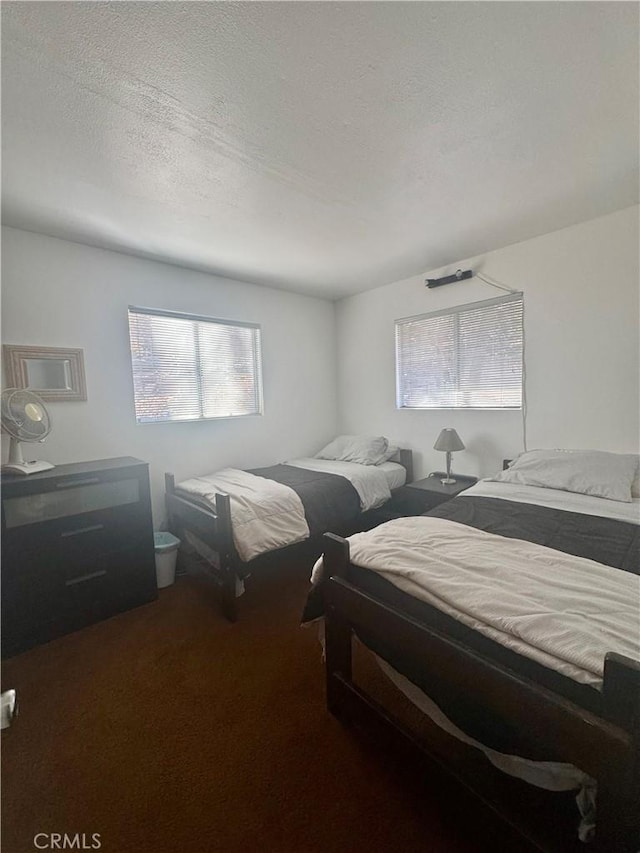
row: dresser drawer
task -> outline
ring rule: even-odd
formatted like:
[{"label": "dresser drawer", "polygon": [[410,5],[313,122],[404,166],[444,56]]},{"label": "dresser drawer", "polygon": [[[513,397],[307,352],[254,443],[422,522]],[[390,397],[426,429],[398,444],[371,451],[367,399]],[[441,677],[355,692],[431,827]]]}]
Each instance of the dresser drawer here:
[{"label": "dresser drawer", "polygon": [[3,591],[2,610],[3,653],[12,654],[91,624],[125,610],[153,600],[157,597],[154,560],[149,548],[142,545],[108,554],[98,554],[83,566],[78,566],[72,571],[62,563],[58,563],[55,570],[39,576],[22,577],[21,583],[8,585]]},{"label": "dresser drawer", "polygon": [[134,544],[141,534],[149,535],[149,520],[148,509],[140,503],[124,506],[117,506],[94,511],[89,511],[73,516],[65,516],[35,525],[25,525],[4,530],[4,543],[13,564],[20,565],[36,558],[29,552],[39,551],[53,554],[62,549],[70,560],[74,555],[90,553],[96,550],[117,550]]},{"label": "dresser drawer", "polygon": [[140,481],[132,477],[119,480],[102,482],[97,478],[86,478],[82,480],[62,481],[52,488],[35,494],[18,495],[14,497],[7,497],[3,500],[4,522],[6,530],[10,530],[44,524],[53,520],[74,517],[108,508],[126,507],[140,502]]},{"label": "dresser drawer", "polygon": [[74,626],[69,629],[74,630],[124,610],[155,599],[157,595],[154,558],[147,548],[137,547],[99,557],[80,572],[70,573],[64,582],[65,596],[65,607]]},{"label": "dresser drawer", "polygon": [[118,567],[132,549],[147,555],[147,562],[154,555],[151,528],[141,528],[129,519],[114,529],[108,526],[90,525],[80,534],[72,537],[60,537],[49,544],[22,551],[13,548],[6,554],[2,577],[3,595],[27,601],[36,591],[55,596],[56,591],[97,570],[96,565],[105,561],[111,566]]}]

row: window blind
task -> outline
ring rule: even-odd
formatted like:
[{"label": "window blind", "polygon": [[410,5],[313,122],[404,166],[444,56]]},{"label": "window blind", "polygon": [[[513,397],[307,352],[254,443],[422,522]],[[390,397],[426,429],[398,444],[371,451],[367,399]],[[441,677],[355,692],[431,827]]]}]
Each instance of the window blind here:
[{"label": "window blind", "polygon": [[262,413],[262,392],[260,326],[129,306],[129,325],[136,417],[138,423],[221,418]]},{"label": "window blind", "polygon": [[516,294],[396,321],[397,408],[520,408],[522,404],[523,348],[523,296]]}]

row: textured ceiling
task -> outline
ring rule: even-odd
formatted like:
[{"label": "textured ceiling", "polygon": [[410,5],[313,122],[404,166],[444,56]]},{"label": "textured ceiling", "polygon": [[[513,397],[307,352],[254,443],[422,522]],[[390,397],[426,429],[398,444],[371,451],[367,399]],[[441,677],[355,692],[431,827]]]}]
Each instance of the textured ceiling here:
[{"label": "textured ceiling", "polygon": [[156,3],[3,2],[2,7],[3,213],[6,224],[202,269],[235,278],[331,297],[357,292],[601,215],[638,202],[638,4],[586,2]]}]

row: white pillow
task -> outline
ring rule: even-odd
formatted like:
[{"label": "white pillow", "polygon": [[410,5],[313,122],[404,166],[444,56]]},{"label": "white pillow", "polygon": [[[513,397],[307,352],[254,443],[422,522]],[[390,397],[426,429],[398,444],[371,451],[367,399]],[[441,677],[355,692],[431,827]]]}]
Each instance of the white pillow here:
[{"label": "white pillow", "polygon": [[343,435],[337,437],[315,454],[315,458],[333,460],[340,459],[343,452],[347,444],[353,437],[347,435]]},{"label": "white pillow", "polygon": [[399,447],[392,445],[388,445],[387,450],[385,453],[383,458],[379,464],[389,461],[399,462],[400,458],[399,453]]},{"label": "white pillow", "polygon": [[631,486],[635,476],[638,464],[638,456],[633,454],[620,454],[600,451],[535,450],[520,454],[510,465],[507,470],[490,479],[495,481],[557,489],[624,502],[631,502]]},{"label": "white pillow", "polygon": [[383,461],[388,445],[387,439],[383,437],[375,437],[344,435],[336,438],[316,454],[315,458],[354,462],[366,465],[377,465]]}]

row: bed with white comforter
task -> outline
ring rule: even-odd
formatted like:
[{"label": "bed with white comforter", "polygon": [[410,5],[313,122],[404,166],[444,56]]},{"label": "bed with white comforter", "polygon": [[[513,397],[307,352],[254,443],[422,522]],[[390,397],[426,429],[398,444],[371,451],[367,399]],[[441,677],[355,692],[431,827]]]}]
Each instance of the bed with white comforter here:
[{"label": "bed with white comforter", "polygon": [[[366,533],[350,536],[350,560],[354,573],[350,580],[389,604],[470,644],[477,640],[481,653],[498,649],[498,660],[578,702],[597,709],[606,653],[613,652],[640,661],[640,569],[639,548],[640,500],[632,494],[634,471],[622,490],[623,500],[584,493],[519,482],[518,476],[485,480],[424,516],[393,520]],[[362,638],[378,656],[382,668],[411,701],[452,734],[481,749],[502,770],[550,790],[580,789],[584,817],[580,834],[586,839],[594,822],[589,807],[592,780],[575,767],[553,761],[535,761],[505,753],[471,734],[440,707],[425,684],[420,690],[419,674],[405,666],[401,657],[387,660],[383,642],[376,644]],[[320,559],[313,569],[311,603],[321,587],[323,567]],[[319,615],[308,603],[306,619]]]},{"label": "bed with white comforter", "polygon": [[[177,487],[178,494],[191,498],[215,511],[217,493],[229,494],[234,543],[241,561],[247,562],[260,555],[304,540],[313,534],[330,529],[338,521],[351,521],[359,514],[381,506],[391,497],[391,491],[405,483],[406,469],[397,462],[385,461],[373,466],[348,461],[311,458],[299,458],[268,469],[259,469],[261,474],[230,468],[182,481]],[[290,468],[317,473],[315,478],[301,478]],[[279,477],[292,484],[276,481],[273,477]],[[315,524],[309,524],[309,517],[315,518]]]},{"label": "bed with white comforter", "polygon": [[[529,542],[504,538],[445,519],[422,516],[393,520],[368,532],[349,537],[351,560],[357,566],[374,571],[403,592],[434,607],[506,647],[579,682],[596,686],[602,683],[604,656],[609,650],[640,659],[640,576]],[[317,564],[312,581],[316,582],[323,568]]]}]

